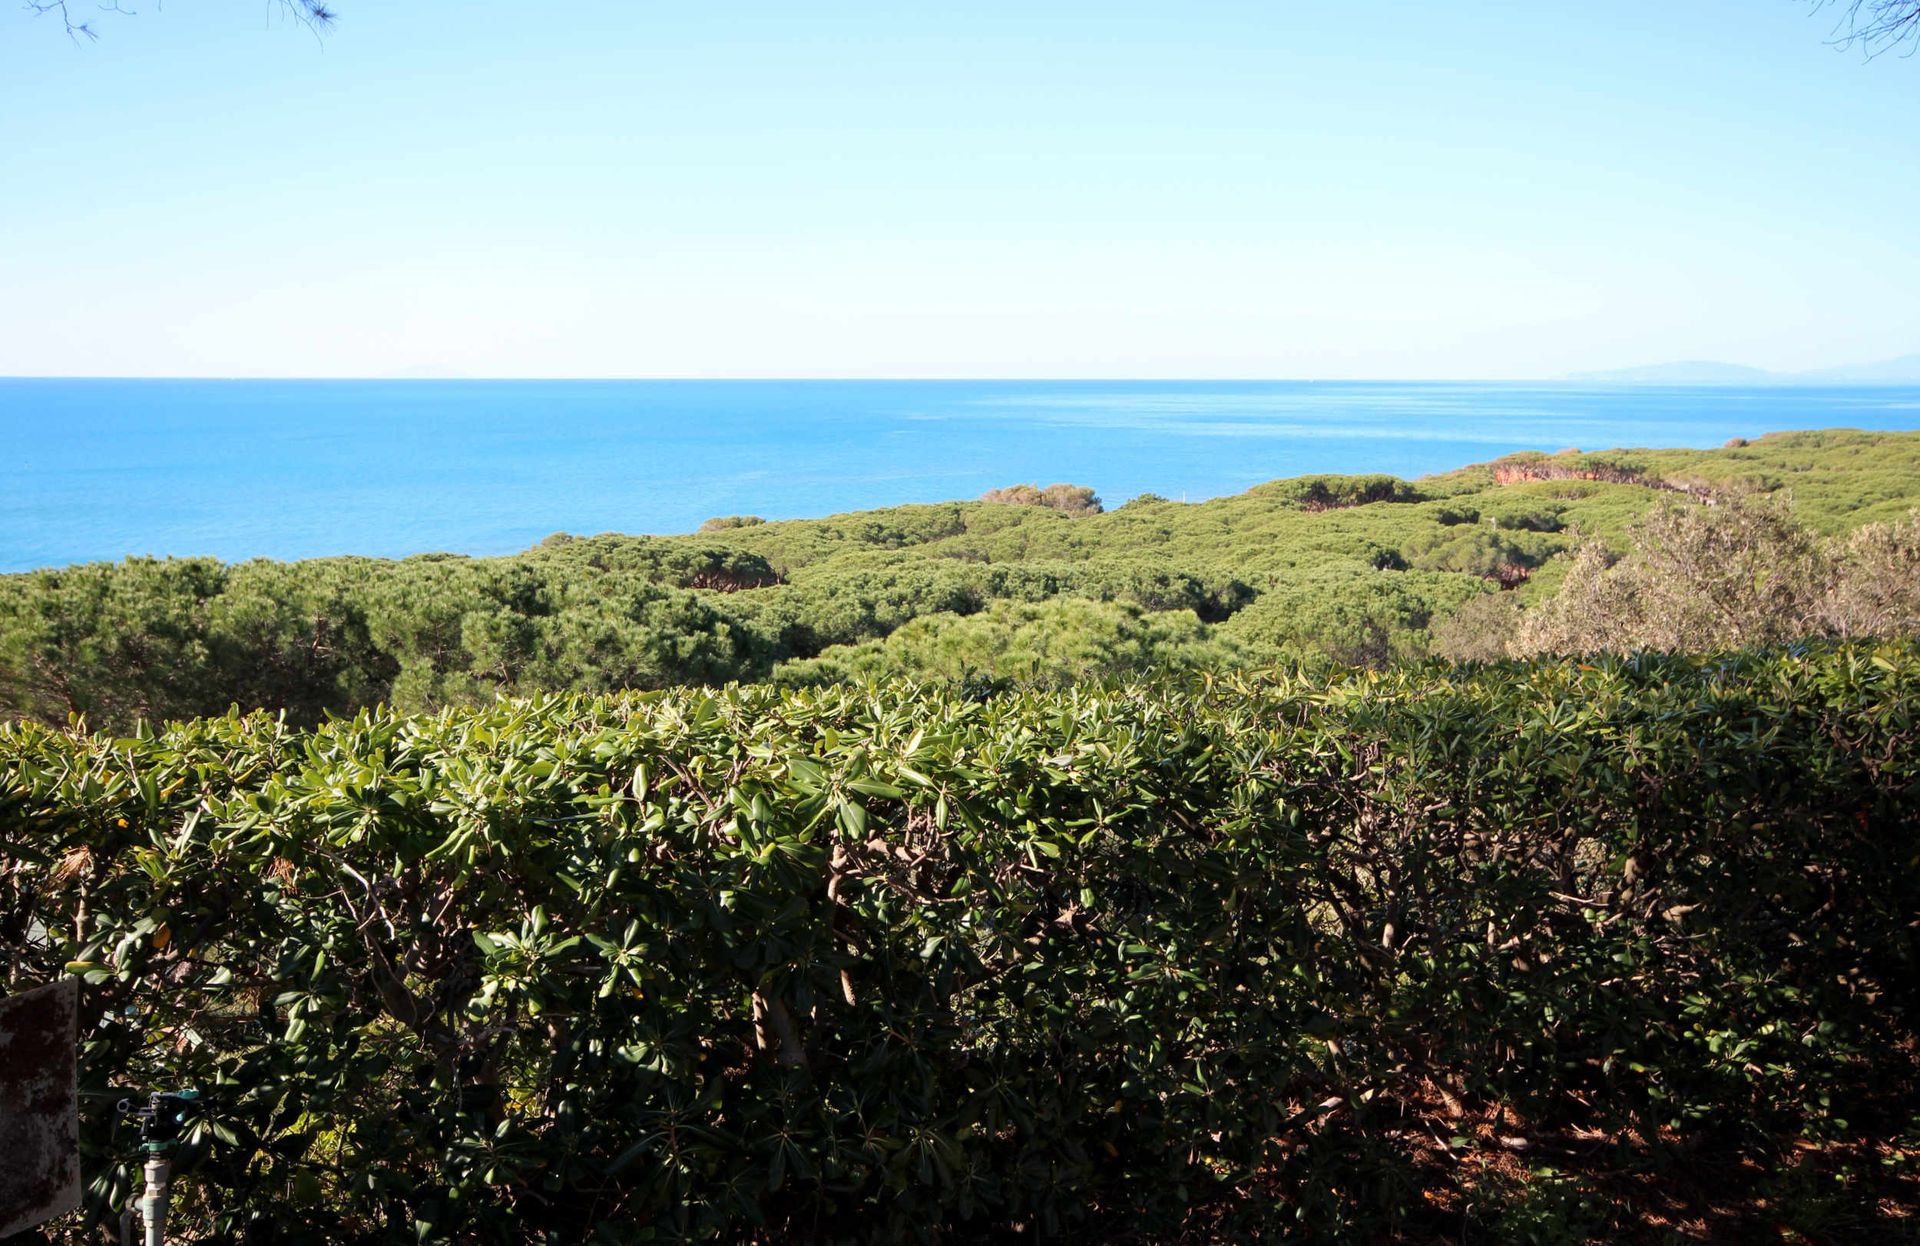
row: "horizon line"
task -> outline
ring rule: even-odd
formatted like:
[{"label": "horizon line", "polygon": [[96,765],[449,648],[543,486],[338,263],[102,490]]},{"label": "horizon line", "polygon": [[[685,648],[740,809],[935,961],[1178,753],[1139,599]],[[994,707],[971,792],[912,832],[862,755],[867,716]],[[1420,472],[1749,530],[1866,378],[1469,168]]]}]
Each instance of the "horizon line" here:
[{"label": "horizon line", "polygon": [[1760,375],[1725,379],[1636,379],[1625,374],[1644,370],[1637,367],[1545,376],[1425,376],[1133,375],[962,376],[948,375],[781,375],[759,376],[709,375],[457,375],[435,376],[383,374],[342,375],[284,374],[237,375],[174,373],[148,374],[52,374],[0,373],[0,381],[74,382],[371,383],[578,383],[877,384],[900,383],[943,384],[1420,384],[1528,384],[1613,385],[1644,388],[1736,388],[1747,386],[1915,387],[1920,380],[1839,380],[1801,372],[1773,372],[1755,368]]}]

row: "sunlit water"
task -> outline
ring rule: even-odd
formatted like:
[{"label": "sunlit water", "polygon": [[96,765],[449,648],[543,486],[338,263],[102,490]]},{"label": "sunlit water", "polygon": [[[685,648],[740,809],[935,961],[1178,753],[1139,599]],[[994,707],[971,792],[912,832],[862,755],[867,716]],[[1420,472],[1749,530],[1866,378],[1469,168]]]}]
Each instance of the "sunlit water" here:
[{"label": "sunlit water", "polygon": [[782,518],[975,496],[1000,484],[1065,481],[1093,486],[1111,505],[1142,491],[1195,500],[1239,491],[1264,479],[1315,472],[1434,473],[1520,449],[1719,445],[1729,438],[1797,428],[1920,429],[1920,388],[1668,388],[1530,384],[1231,382],[527,382],[101,381],[0,380],[0,571],[141,553],[293,558],[344,553],[396,556],[438,549],[486,555],[524,548],[553,531],[687,532],[712,515],[743,513]]}]

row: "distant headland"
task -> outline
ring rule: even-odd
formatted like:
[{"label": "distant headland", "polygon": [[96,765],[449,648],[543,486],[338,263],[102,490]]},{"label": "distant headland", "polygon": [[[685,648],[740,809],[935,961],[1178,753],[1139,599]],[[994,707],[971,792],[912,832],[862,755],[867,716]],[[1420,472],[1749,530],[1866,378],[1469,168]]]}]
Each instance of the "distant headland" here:
[{"label": "distant headland", "polygon": [[1700,360],[1678,361],[1609,370],[1569,373],[1568,380],[1593,383],[1684,386],[1697,385],[1895,385],[1920,383],[1920,352],[1891,359],[1798,372],[1780,372],[1720,361]]}]

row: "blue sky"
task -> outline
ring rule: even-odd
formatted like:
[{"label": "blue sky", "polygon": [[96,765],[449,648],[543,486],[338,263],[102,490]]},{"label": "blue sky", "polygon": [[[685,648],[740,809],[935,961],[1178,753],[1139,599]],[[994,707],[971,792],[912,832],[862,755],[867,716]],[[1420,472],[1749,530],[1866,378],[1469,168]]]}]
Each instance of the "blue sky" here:
[{"label": "blue sky", "polygon": [[322,42],[251,4],[183,0],[124,18],[82,1],[103,38],[75,47],[51,20],[0,6],[0,375],[498,376],[1527,377],[1672,359],[1713,358],[1791,370],[1920,351],[1920,59],[1863,59],[1824,45],[1835,19],[1792,0],[1656,0],[1337,4],[1330,0],[1256,2],[690,5],[339,0],[339,28]]}]

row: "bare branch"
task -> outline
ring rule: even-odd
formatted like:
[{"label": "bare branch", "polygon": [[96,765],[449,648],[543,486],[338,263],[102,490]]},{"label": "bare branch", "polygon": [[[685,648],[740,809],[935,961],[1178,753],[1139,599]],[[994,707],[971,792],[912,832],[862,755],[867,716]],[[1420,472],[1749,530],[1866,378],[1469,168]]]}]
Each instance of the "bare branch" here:
[{"label": "bare branch", "polygon": [[330,28],[337,19],[337,13],[321,0],[279,0],[282,8],[291,13],[300,20],[318,30]]},{"label": "bare branch", "polygon": [[87,22],[74,23],[65,0],[26,0],[26,7],[38,16],[43,16],[50,13],[58,13],[68,37],[77,43],[82,35],[91,40],[96,40],[99,36]]},{"label": "bare branch", "polygon": [[1843,17],[1835,29],[1833,42],[1842,48],[1860,47],[1870,59],[1897,49],[1906,57],[1920,49],[1920,0],[1814,0],[1814,9],[1824,8],[1837,3],[1843,10]]},{"label": "bare branch", "polygon": [[[318,34],[324,33],[332,28],[337,19],[337,12],[323,0],[273,0],[279,9]],[[67,0],[24,0],[25,8],[37,16],[58,15],[67,36],[77,42],[83,37],[89,40],[97,40],[100,36],[89,21],[74,21]],[[100,11],[128,17],[137,16],[139,11],[125,7],[121,0],[103,0],[96,5]]]}]

